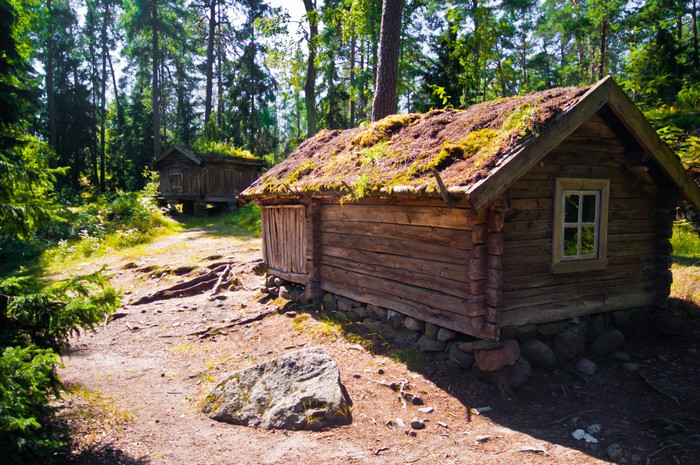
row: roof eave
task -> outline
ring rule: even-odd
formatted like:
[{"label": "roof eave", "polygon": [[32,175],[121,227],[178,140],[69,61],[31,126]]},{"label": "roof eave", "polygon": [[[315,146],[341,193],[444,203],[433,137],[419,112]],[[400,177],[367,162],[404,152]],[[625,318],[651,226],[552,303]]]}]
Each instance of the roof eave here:
[{"label": "roof eave", "polygon": [[477,212],[482,211],[490,205],[514,183],[541,160],[584,122],[606,104],[609,99],[611,86],[615,83],[611,77],[606,77],[586,92],[575,105],[550,124],[536,137],[513,151],[494,168],[488,176],[467,189],[467,193],[473,206]]},{"label": "roof eave", "polygon": [[683,166],[679,158],[673,151],[658,135],[639,109],[629,98],[619,86],[613,82],[611,89],[608,105],[620,121],[629,131],[635,139],[650,156],[654,159],[661,169],[680,192],[696,209],[700,209],[700,188],[688,171]]}]

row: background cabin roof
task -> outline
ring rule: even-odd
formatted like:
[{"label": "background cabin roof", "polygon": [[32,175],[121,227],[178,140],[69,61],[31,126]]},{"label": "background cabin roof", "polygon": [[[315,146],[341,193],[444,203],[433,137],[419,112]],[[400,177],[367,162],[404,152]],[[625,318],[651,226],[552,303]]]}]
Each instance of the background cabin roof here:
[{"label": "background cabin roof", "polygon": [[264,162],[251,154],[247,157],[246,152],[240,150],[241,156],[237,156],[221,153],[205,153],[200,151],[196,151],[188,147],[181,145],[175,145],[162,153],[152,164],[152,168],[158,168],[162,161],[173,155],[178,153],[183,155],[191,160],[196,164],[201,166],[206,163],[223,163],[262,166]]},{"label": "background cabin roof", "polygon": [[464,110],[437,110],[424,114],[393,115],[364,127],[338,131],[325,130],[303,143],[284,161],[271,169],[242,193],[241,197],[248,199],[295,195],[328,195],[358,197],[369,195],[410,195],[467,197],[477,210],[487,207],[514,182],[596,112],[607,105],[644,151],[652,157],[664,173],[692,204],[700,209],[700,189],[672,151],[658,136],[639,110],[611,78],[607,77],[590,87],[558,88],[481,103]]}]

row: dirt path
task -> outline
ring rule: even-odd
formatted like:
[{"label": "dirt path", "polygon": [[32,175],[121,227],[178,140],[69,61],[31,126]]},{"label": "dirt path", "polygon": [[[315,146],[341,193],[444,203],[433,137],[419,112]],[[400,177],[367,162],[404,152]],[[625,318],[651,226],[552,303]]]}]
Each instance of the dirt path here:
[{"label": "dirt path", "polygon": [[[599,372],[593,377],[580,376],[565,367],[539,373],[510,399],[501,398],[496,389],[469,372],[449,367],[442,356],[433,357],[413,371],[389,356],[398,350],[376,337],[371,341],[341,337],[324,316],[302,308],[278,314],[278,304],[260,299],[261,278],[252,271],[260,261],[260,241],[215,237],[203,229],[165,238],[153,243],[142,256],[110,258],[107,262],[113,281],[125,293],[120,317],[75,340],[60,375],[64,382],[75,386],[76,394],[67,398],[61,418],[75,433],[69,452],[52,457],[47,463],[164,464],[338,464],[342,463],[569,464],[609,463],[608,446],[618,443],[628,463],[700,463],[700,403],[697,392],[700,370],[697,353],[697,318],[682,322],[689,331],[665,337],[631,336],[626,349],[642,371],[626,372],[615,360],[598,360]],[[353,424],[321,432],[268,431],[229,425],[210,420],[200,412],[200,401],[223,372],[252,365],[294,349],[323,345],[335,358],[353,403]],[[240,285],[215,297],[208,293],[140,305],[128,305],[137,298],[185,280],[193,274],[179,276],[173,272],[182,266],[204,266],[229,260]],[[406,380],[434,411],[421,414],[414,405],[403,408],[395,393],[377,381]],[[572,431],[600,424],[597,444],[573,438]],[[271,312],[269,316],[201,338],[203,330],[225,326]],[[411,418],[427,418],[427,428],[409,436]],[[492,410],[479,416],[468,409],[489,406]],[[85,263],[82,272],[99,267],[102,263]]]}]

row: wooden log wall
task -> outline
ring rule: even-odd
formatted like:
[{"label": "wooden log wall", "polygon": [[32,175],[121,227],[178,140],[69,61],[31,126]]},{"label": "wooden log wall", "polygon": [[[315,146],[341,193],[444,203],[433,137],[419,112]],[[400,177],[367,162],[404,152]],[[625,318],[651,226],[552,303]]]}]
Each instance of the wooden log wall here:
[{"label": "wooden log wall", "polygon": [[[657,261],[658,239],[657,196],[659,188],[648,173],[624,169],[626,165],[641,163],[629,160],[635,143],[617,134],[596,114],[509,189],[511,209],[506,215],[503,230],[503,284],[501,325],[516,325],[560,320],[585,314],[654,305],[660,265]],[[605,270],[553,275],[551,271],[554,184],[557,177],[575,177],[610,180],[610,194],[608,232],[608,264]]]},{"label": "wooden log wall", "polygon": [[409,200],[402,202],[384,199],[367,199],[360,203],[324,203],[320,210],[320,285],[323,290],[360,301],[395,310],[403,314],[447,328],[482,337],[494,338],[494,328],[485,324],[486,283],[488,260],[486,218],[473,219],[471,210],[466,208],[447,208],[441,200]]},{"label": "wooden log wall", "polygon": [[306,231],[307,226],[306,215],[306,207],[302,205],[281,205],[279,206],[264,206],[261,210],[261,221],[263,240],[263,259],[272,273],[291,281],[302,283],[306,283],[306,250],[307,246]]},{"label": "wooden log wall", "polygon": [[258,177],[259,173],[257,168],[253,166],[243,165],[222,164],[220,165],[208,165],[203,168],[202,177],[202,193],[208,195],[230,196],[234,197],[255,181]]},{"label": "wooden log wall", "polygon": [[181,194],[195,194],[201,192],[201,185],[199,175],[200,167],[188,158],[181,154],[173,154],[162,162],[160,170],[160,192],[164,194],[173,193],[170,184],[170,175],[177,173],[182,173],[182,190]]}]

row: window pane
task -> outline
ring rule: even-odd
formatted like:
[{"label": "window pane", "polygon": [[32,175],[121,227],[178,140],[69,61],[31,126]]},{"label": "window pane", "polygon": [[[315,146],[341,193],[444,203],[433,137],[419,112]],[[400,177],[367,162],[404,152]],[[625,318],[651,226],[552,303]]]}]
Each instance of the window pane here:
[{"label": "window pane", "polygon": [[591,223],[595,222],[596,218],[596,195],[584,195],[581,208],[582,210],[582,222],[587,223]]},{"label": "window pane", "polygon": [[574,256],[578,255],[577,251],[578,241],[578,228],[564,228],[564,247],[563,256]]},{"label": "window pane", "polygon": [[565,197],[565,217],[564,221],[567,223],[574,223],[578,222],[578,214],[579,194],[567,194]]},{"label": "window pane", "polygon": [[591,255],[595,254],[595,227],[583,227],[581,230],[581,255]]}]

